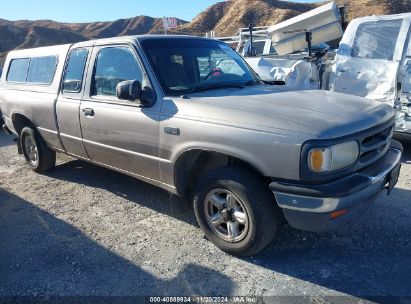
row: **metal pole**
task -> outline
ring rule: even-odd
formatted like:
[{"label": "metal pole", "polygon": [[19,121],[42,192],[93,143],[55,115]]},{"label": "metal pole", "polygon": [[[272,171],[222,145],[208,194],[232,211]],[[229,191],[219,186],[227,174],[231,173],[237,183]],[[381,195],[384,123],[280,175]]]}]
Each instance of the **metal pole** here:
[{"label": "metal pole", "polygon": [[163,24],[164,34],[167,35],[167,31],[166,26],[167,25],[165,25],[167,21],[168,23],[168,21],[164,15],[163,20]]},{"label": "metal pole", "polygon": [[345,6],[340,6],[339,9],[341,17],[341,24],[343,32],[345,32],[347,26],[345,12],[346,14]]},{"label": "metal pole", "polygon": [[249,25],[250,41],[249,52],[249,56],[254,57],[256,56],[256,54],[253,44],[253,25],[251,24]]},{"label": "metal pole", "polygon": [[306,37],[306,41],[308,45],[308,49],[309,57],[313,56],[312,55],[312,32],[310,31],[306,31],[305,33]]}]

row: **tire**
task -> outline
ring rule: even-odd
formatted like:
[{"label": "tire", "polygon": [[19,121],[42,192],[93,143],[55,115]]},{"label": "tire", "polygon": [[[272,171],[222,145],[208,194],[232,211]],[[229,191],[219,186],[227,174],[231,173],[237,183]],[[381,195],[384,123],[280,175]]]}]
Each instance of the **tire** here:
[{"label": "tire", "polygon": [[42,173],[47,171],[54,167],[56,162],[56,153],[48,147],[37,131],[30,127],[24,127],[20,134],[20,143],[24,157],[25,157],[26,161],[33,171],[38,173]]},{"label": "tire", "polygon": [[214,171],[200,181],[196,188],[194,198],[194,207],[196,218],[206,237],[220,249],[230,254],[240,256],[247,256],[254,255],[268,246],[272,241],[277,231],[280,217],[280,212],[273,195],[259,177],[241,168],[235,167],[225,167]]}]

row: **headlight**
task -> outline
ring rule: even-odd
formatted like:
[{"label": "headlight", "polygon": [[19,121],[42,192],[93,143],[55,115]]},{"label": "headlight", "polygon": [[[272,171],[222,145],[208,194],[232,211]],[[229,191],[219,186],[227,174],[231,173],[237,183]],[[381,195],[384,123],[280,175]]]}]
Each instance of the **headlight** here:
[{"label": "headlight", "polygon": [[308,156],[308,160],[309,168],[314,172],[328,172],[333,171],[347,167],[353,164],[357,161],[359,153],[359,147],[356,141],[351,141],[349,142],[343,143],[335,145],[329,147],[319,148],[314,148],[310,150]]}]

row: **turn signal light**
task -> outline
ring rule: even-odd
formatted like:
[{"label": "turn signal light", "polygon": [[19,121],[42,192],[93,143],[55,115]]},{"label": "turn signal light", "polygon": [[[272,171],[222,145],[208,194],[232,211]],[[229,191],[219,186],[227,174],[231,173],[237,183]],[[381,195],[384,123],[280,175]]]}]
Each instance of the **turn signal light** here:
[{"label": "turn signal light", "polygon": [[314,148],[309,151],[308,158],[308,164],[311,171],[320,173],[329,172],[335,171],[349,166],[354,164],[357,160],[359,155],[359,147],[357,141],[350,141],[327,147],[319,148]]},{"label": "turn signal light", "polygon": [[330,218],[333,219],[337,218],[344,215],[348,213],[348,209],[340,209],[342,210],[335,211],[330,214]]},{"label": "turn signal light", "polygon": [[312,149],[309,153],[309,166],[313,172],[325,172],[330,171],[332,164],[332,152],[331,148],[321,148],[317,149]]}]

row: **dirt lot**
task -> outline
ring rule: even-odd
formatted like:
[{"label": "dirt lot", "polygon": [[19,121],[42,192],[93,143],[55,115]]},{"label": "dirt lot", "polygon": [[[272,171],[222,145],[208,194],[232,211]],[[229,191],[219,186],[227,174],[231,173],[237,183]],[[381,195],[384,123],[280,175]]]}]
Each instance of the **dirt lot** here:
[{"label": "dirt lot", "polygon": [[[282,227],[275,242],[265,251],[256,257],[240,259],[221,252],[205,239],[197,225],[192,210],[170,199],[169,194],[152,186],[120,174],[60,155],[58,168],[44,175],[35,174],[26,167],[23,158],[17,155],[16,148],[10,136],[0,133],[0,296],[25,295],[33,296],[56,295],[121,295],[222,295],[309,296],[316,297],[315,303],[327,303],[322,297],[339,296],[365,298],[371,296],[411,296],[411,144],[407,144],[399,184],[390,197],[382,195],[365,216],[335,233],[316,234],[297,231],[286,225]],[[294,298],[284,297],[284,302]]]}]

